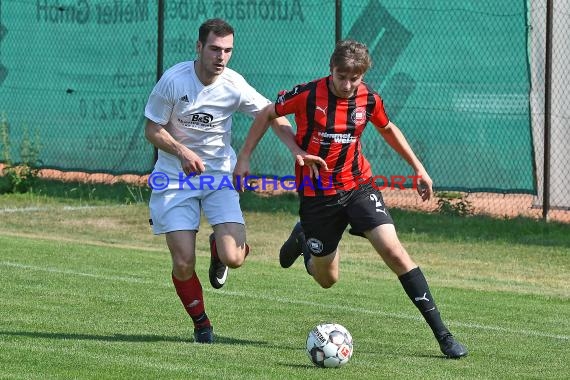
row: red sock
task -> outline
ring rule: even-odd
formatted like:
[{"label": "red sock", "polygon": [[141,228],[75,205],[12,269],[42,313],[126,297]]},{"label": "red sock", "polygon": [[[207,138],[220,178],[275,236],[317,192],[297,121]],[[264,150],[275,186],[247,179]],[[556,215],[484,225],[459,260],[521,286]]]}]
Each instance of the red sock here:
[{"label": "red sock", "polygon": [[172,280],[178,295],[185,309],[192,319],[196,328],[211,326],[211,324],[205,312],[205,309],[201,284],[198,277],[194,271],[192,278],[184,281],[179,280],[172,275]]}]

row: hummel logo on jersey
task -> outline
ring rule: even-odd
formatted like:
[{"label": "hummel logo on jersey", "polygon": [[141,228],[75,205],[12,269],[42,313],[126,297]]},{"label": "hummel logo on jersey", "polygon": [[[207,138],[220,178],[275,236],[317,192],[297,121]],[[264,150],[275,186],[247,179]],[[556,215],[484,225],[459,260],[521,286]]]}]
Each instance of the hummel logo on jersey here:
[{"label": "hummel logo on jersey", "polygon": [[326,111],[328,107],[321,108],[320,106],[315,106],[317,110],[321,111],[324,115],[326,115]]},{"label": "hummel logo on jersey", "polygon": [[186,95],[185,95],[178,100],[185,102],[189,102],[188,96]]},{"label": "hummel logo on jersey", "polygon": [[426,297],[427,293],[424,293],[424,295],[420,297],[415,297],[414,299],[415,301],[419,301],[423,300],[429,302],[430,300]]}]

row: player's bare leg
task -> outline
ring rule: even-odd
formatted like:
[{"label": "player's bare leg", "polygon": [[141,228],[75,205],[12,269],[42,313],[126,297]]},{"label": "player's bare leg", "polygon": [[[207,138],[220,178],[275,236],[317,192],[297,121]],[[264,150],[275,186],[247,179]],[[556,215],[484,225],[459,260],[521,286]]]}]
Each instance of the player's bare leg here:
[{"label": "player's bare leg", "polygon": [[211,259],[209,273],[210,284],[217,289],[221,288],[226,282],[228,273],[228,267],[233,268],[237,268],[241,266],[249,252],[249,247],[246,242],[246,238],[245,225],[238,223],[223,223],[213,226],[214,233],[210,235],[210,243]]},{"label": "player's bare leg", "polygon": [[195,252],[196,236],[196,231],[175,231],[166,234],[166,242],[171,254],[173,267],[172,274],[178,279],[182,281],[188,280],[194,275],[196,260]]},{"label": "player's bare leg", "polygon": [[441,350],[448,358],[460,358],[467,355],[468,351],[463,345],[456,340],[444,324],[441,317],[429,288],[427,281],[419,267],[414,263],[407,252],[401,244],[397,236],[394,225],[390,224],[385,224],[376,227],[370,231],[365,232],[365,235],[388,266],[398,277],[406,293],[410,299],[418,309],[430,327],[439,344]]},{"label": "player's bare leg", "polygon": [[402,275],[417,267],[398,239],[395,228],[393,224],[384,224],[377,227],[370,231],[364,232],[364,234],[391,270],[398,276]]},{"label": "player's bare leg", "polygon": [[245,225],[238,223],[224,223],[213,226],[217,246],[218,256],[222,262],[231,268],[237,268],[241,266],[249,252],[249,248],[246,242],[246,236]]},{"label": "player's bare leg", "polygon": [[[339,279],[339,264],[340,258],[339,249],[337,248],[334,252],[322,257],[311,255],[310,258],[306,263],[307,270],[321,287],[326,288],[332,287]],[[306,255],[310,253],[303,253]]]},{"label": "player's bare leg", "polygon": [[195,270],[196,258],[195,253],[196,231],[175,231],[166,234],[166,241],[172,257],[172,280],[178,295],[185,309],[192,319],[194,324],[194,338],[196,342],[203,343],[213,343],[213,329],[205,310],[202,288],[201,284]]}]

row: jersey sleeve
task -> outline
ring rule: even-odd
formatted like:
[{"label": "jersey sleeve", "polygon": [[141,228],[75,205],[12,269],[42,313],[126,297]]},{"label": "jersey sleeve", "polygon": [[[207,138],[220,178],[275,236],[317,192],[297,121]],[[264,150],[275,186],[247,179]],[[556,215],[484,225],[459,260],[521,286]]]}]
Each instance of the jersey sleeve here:
[{"label": "jersey sleeve", "polygon": [[169,120],[175,103],[173,99],[174,96],[173,91],[173,82],[164,74],[153,89],[145,107],[145,117],[160,125],[166,125]]},{"label": "jersey sleeve", "polygon": [[296,85],[293,89],[288,91],[284,90],[279,92],[277,99],[275,103],[275,112],[280,116],[282,116],[295,113],[297,106],[297,102],[301,99],[300,92],[301,85]]},{"label": "jersey sleeve", "polygon": [[383,101],[378,94],[374,94],[375,104],[374,108],[371,115],[370,120],[377,128],[383,128],[387,126],[389,122],[389,119],[386,113],[384,108]]},{"label": "jersey sleeve", "polygon": [[241,98],[238,110],[249,115],[253,117],[266,106],[271,103],[267,98],[262,95],[244,80],[240,82],[241,94]]}]

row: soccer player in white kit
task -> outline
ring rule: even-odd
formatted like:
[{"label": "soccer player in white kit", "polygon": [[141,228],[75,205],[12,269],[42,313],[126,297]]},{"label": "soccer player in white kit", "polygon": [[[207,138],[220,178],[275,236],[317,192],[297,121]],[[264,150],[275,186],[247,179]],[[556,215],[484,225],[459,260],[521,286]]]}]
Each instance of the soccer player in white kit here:
[{"label": "soccer player in white kit", "polygon": [[[196,46],[197,60],[179,63],[167,70],[152,90],[145,108],[147,121],[145,136],[158,150],[158,159],[148,181],[152,191],[149,205],[153,234],[165,234],[166,242],[172,256],[172,280],[182,304],[194,322],[194,340],[200,343],[212,343],[214,338],[212,325],[206,313],[201,283],[195,271],[196,256],[195,252],[196,234],[199,229],[201,211],[215,231],[210,236],[211,257],[209,274],[211,286],[221,288],[226,281],[228,268],[240,268],[249,251],[246,239],[244,220],[239,203],[239,195],[232,185],[232,174],[236,161],[236,155],[231,145],[232,114],[237,111],[254,116],[270,102],[247,83],[241,75],[226,67],[233,51],[234,29],[222,19],[209,19],[200,26]],[[284,117],[271,122],[274,128],[291,128],[290,124]]]}]

